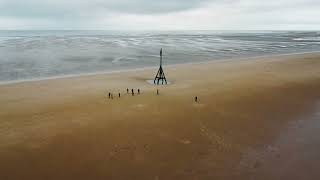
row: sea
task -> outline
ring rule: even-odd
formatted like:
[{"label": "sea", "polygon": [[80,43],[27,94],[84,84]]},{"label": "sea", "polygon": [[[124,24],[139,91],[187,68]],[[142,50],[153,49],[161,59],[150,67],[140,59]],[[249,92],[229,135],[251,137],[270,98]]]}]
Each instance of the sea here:
[{"label": "sea", "polygon": [[62,30],[40,31],[30,31],[0,31],[0,84],[51,78],[118,71],[159,66],[159,52],[161,47],[163,50],[163,66],[176,64],[193,63],[230,59],[237,60],[259,56],[314,52],[320,51],[320,31],[96,31],[92,30],[88,31],[68,31]]}]

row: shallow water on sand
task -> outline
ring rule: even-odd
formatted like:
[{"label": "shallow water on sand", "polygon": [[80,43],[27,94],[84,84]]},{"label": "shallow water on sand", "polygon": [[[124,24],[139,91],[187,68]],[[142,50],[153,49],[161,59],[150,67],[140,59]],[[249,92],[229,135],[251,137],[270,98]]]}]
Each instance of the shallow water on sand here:
[{"label": "shallow water on sand", "polygon": [[155,80],[153,80],[149,79],[151,80],[146,80],[146,82],[152,85],[170,85],[172,83],[169,81],[165,82],[167,83],[163,82],[163,84],[161,80],[159,83],[160,84],[155,84],[154,81]]},{"label": "shallow water on sand", "polygon": [[261,149],[253,149],[244,155],[243,159],[240,164],[242,171],[244,168],[251,180],[252,179],[319,179],[320,175],[320,171],[318,169],[320,165],[320,103],[318,103],[315,112],[306,118],[295,121],[290,124],[288,129],[282,133],[278,139],[273,143]]},{"label": "shallow water on sand", "polygon": [[159,32],[149,31],[134,32],[104,31],[0,31],[0,82],[16,81],[47,78],[101,72],[108,72],[113,71],[158,66],[159,64],[159,49],[164,48],[164,57],[163,61],[164,65],[174,64],[193,63],[230,58],[248,57],[277,54],[284,54],[320,51],[320,32],[316,32],[255,31],[163,31]]}]

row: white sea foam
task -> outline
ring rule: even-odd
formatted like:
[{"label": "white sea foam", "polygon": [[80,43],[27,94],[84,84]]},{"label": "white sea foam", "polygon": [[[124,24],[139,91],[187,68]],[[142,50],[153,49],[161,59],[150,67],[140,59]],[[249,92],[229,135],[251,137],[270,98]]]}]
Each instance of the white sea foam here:
[{"label": "white sea foam", "polygon": [[297,38],[293,38],[294,41],[320,41],[320,36],[316,36],[318,37],[311,37]]}]

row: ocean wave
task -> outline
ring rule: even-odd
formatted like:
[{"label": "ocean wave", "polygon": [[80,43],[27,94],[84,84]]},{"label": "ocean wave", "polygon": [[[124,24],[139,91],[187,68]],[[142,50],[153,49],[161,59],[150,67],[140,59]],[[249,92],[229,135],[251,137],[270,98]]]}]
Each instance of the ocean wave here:
[{"label": "ocean wave", "polygon": [[113,63],[119,63],[125,61],[136,61],[139,59],[132,57],[117,57],[113,58],[114,59],[110,62]]},{"label": "ocean wave", "polygon": [[298,41],[303,41],[316,42],[320,41],[320,37],[316,36],[318,37],[306,37],[294,38],[291,40]]}]

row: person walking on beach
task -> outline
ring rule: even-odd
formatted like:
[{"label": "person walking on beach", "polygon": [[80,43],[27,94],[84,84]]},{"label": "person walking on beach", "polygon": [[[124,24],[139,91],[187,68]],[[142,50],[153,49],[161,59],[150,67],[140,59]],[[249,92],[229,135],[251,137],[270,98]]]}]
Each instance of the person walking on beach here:
[{"label": "person walking on beach", "polygon": [[132,91],[132,96],[134,96],[134,90],[132,88],[131,93]]},{"label": "person walking on beach", "polygon": [[121,96],[120,91],[118,94],[119,99]]},{"label": "person walking on beach", "polygon": [[140,94],[140,89],[138,89],[138,94]]},{"label": "person walking on beach", "polygon": [[198,102],[198,98],[199,97],[195,96],[195,102]]},{"label": "person walking on beach", "polygon": [[110,99],[111,95],[110,91],[109,94],[108,98]]}]

